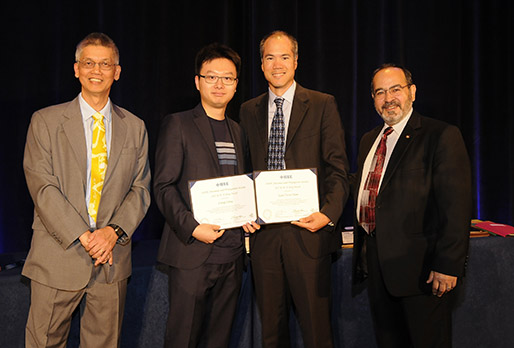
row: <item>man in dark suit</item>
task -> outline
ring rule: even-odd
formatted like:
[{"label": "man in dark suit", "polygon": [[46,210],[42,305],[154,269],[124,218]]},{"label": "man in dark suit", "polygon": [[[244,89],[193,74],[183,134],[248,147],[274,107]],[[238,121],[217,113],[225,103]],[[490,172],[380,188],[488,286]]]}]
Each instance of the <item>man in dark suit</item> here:
[{"label": "man in dark suit", "polygon": [[356,215],[353,279],[356,286],[368,277],[368,293],[378,347],[451,347],[451,312],[458,278],[463,276],[468,249],[471,206],[471,180],[469,158],[460,132],[456,127],[437,120],[421,116],[411,108],[417,92],[409,71],[399,66],[387,64],[374,71],[372,82],[372,95],[376,109],[385,123],[365,134],[361,140],[358,159]]},{"label": "man in dark suit", "polygon": [[169,266],[169,312],[164,347],[228,347],[232,322],[235,312],[242,279],[243,261],[243,234],[241,229],[219,230],[220,226],[196,222],[192,211],[188,181],[240,174],[245,173],[245,140],[238,124],[225,116],[226,107],[236,92],[241,62],[239,54],[224,45],[212,44],[199,51],[196,57],[196,70],[195,83],[202,101],[194,109],[166,116],[163,121],[157,147],[154,187],[157,204],[166,221],[158,254],[158,261]]},{"label": "man in dark suit", "polygon": [[[291,303],[295,308],[306,347],[333,347],[330,315],[331,285],[330,279],[331,253],[341,246],[341,236],[334,226],[338,222],[348,195],[347,169],[348,165],[345,149],[344,133],[334,96],[306,89],[297,84],[294,79],[298,56],[298,45],[296,39],[287,33],[278,30],[263,38],[260,47],[262,69],[269,86],[268,92],[243,104],[240,111],[241,124],[247,133],[253,170],[317,168],[320,210],[297,221],[264,226],[251,237],[251,260],[258,306],[261,314],[263,347],[290,347],[288,324]],[[269,134],[274,132],[276,115],[283,119],[284,144],[279,147],[278,160],[270,153],[273,141],[269,140]]]},{"label": "man in dark suit", "polygon": [[34,113],[27,135],[24,159],[24,169],[28,187],[35,206],[32,243],[22,274],[31,279],[31,304],[26,330],[26,347],[66,347],[72,314],[84,298],[81,318],[80,347],[118,347],[128,278],[131,273],[131,236],[145,215],[150,203],[150,172],[147,155],[148,141],[144,122],[128,111],[113,104],[109,98],[110,89],[114,81],[119,79],[121,71],[118,48],[106,34],[92,33],[79,43],[76,50],[75,76],[82,85],[81,94],[71,102],[45,108]]}]

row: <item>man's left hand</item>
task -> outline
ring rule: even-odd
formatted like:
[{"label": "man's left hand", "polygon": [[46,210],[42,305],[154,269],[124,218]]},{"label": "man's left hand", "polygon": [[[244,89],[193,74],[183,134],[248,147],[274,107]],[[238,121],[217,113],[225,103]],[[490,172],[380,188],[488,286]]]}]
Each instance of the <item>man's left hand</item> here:
[{"label": "man's left hand", "polygon": [[440,273],[435,271],[431,271],[428,278],[427,283],[432,283],[432,293],[440,298],[444,294],[454,289],[457,283],[457,277]]},{"label": "man's left hand", "polygon": [[299,221],[292,221],[291,224],[304,228],[312,232],[316,232],[320,229],[327,225],[331,220],[324,214],[320,212],[316,212],[304,218],[300,218]]},{"label": "man's left hand", "polygon": [[247,223],[242,226],[243,230],[247,233],[253,233],[260,229],[261,227],[257,222],[253,221]]}]

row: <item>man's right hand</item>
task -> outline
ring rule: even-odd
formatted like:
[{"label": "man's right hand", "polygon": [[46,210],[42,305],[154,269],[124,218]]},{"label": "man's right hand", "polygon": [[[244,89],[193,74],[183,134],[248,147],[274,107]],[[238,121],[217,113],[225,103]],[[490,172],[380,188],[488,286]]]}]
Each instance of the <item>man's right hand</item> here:
[{"label": "man's right hand", "polygon": [[215,240],[219,238],[224,234],[225,230],[219,230],[220,226],[219,225],[203,224],[199,224],[195,229],[192,234],[193,237],[202,242],[208,244],[214,243]]}]

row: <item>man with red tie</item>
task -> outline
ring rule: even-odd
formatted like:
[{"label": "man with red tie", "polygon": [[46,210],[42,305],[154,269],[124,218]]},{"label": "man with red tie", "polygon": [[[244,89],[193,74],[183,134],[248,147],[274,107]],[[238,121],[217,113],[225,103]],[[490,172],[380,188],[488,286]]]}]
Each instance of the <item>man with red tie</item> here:
[{"label": "man with red tie", "polygon": [[456,127],[440,121],[422,116],[412,109],[416,94],[416,88],[408,69],[387,63],[373,73],[372,92],[375,108],[384,121],[382,125],[365,134],[360,143],[355,189],[357,193],[355,241],[353,259],[353,281],[356,289],[368,277],[368,294],[378,347],[451,347],[451,316],[453,292],[464,272],[469,241],[469,228],[471,209],[471,179],[469,159],[460,131]]}]

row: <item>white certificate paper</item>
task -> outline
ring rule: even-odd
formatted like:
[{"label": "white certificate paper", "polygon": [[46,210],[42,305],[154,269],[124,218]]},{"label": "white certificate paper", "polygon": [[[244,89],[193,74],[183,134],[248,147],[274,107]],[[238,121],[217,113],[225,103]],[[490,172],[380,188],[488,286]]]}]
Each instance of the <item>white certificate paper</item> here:
[{"label": "white certificate paper", "polygon": [[253,180],[250,174],[194,181],[189,181],[190,194],[193,214],[197,222],[219,225],[221,229],[226,229],[239,227],[248,222],[256,220],[256,210]]},{"label": "white certificate paper", "polygon": [[294,221],[319,211],[319,204],[317,178],[316,169],[295,169],[293,170],[286,170],[254,172],[254,181],[256,198],[258,210],[258,218],[257,222],[262,224]]}]

